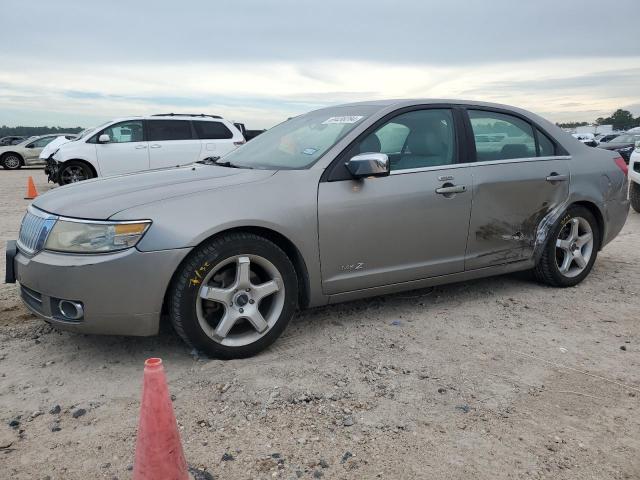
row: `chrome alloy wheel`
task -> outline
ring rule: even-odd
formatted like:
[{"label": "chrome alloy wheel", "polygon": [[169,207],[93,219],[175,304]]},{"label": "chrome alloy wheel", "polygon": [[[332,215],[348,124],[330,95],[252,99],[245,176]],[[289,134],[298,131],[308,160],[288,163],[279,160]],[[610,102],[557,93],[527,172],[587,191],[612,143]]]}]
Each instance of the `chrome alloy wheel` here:
[{"label": "chrome alloy wheel", "polygon": [[4,166],[8,169],[15,169],[19,168],[21,164],[20,159],[20,158],[15,155],[6,155],[3,161],[4,162]]},{"label": "chrome alloy wheel", "polygon": [[217,265],[203,278],[196,301],[196,313],[201,328],[212,340],[223,345],[233,347],[248,345],[260,339],[276,324],[283,310],[285,299],[284,281],[279,271],[269,260],[257,255],[237,255],[227,259]]},{"label": "chrome alloy wheel", "polygon": [[556,241],[556,263],[560,272],[563,276],[571,278],[580,275],[585,269],[589,263],[593,252],[594,246],[593,232],[590,223],[585,219],[581,217],[573,217],[561,228]]},{"label": "chrome alloy wheel", "polygon": [[60,175],[63,184],[75,183],[81,181],[86,180],[88,177],[82,167],[78,165],[71,165],[64,168]]}]

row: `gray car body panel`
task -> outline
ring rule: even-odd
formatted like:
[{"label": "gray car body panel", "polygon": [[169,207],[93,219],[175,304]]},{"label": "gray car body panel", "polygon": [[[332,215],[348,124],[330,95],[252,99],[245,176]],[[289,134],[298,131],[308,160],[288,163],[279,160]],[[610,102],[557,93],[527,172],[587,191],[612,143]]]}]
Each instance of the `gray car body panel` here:
[{"label": "gray car body panel", "polygon": [[[157,324],[136,330],[151,333],[157,329],[158,311],[176,268],[192,248],[214,235],[234,229],[263,229],[288,240],[302,259],[309,293],[305,307],[532,268],[554,223],[572,203],[588,202],[602,222],[603,246],[616,236],[624,224],[629,206],[626,196],[626,178],[612,160],[616,154],[587,147],[545,119],[524,110],[496,104],[450,100],[393,100],[363,103],[380,107],[339,141],[308,169],[275,171],[236,169],[219,166],[191,166],[94,180],[56,189],[36,199],[34,206],[58,215],[99,220],[123,220],[152,219],[153,223],[130,257],[150,255],[169,258],[154,274],[153,284],[124,297],[119,308],[151,316]],[[459,164],[393,173],[387,177],[326,182],[322,178],[324,171],[349,144],[377,121],[401,108],[437,104],[494,108],[523,115],[548,133],[569,153],[553,157]],[[59,282],[55,279],[65,262],[63,255],[40,253],[28,262],[18,261],[19,278],[27,279],[55,297]],[[65,272],[65,294],[81,300],[74,292],[93,295],[85,290],[92,275],[104,275],[108,266],[88,263]],[[117,272],[109,269],[108,277],[129,278],[127,284],[144,280],[146,270],[123,255]],[[447,198],[432,193],[450,176],[469,189]],[[545,181],[547,175],[554,173],[570,175],[569,180],[556,185]],[[100,318],[120,314],[104,303]],[[93,333],[114,333],[99,327],[86,327]],[[521,202],[521,208],[514,213],[507,207]],[[138,302],[138,296],[145,296],[145,309]],[[43,271],[50,280],[40,278]]]}]

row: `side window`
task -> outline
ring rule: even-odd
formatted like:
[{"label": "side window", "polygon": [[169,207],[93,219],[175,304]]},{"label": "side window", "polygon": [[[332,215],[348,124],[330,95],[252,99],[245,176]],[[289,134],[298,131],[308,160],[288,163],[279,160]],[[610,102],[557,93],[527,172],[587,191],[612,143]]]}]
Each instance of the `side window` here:
[{"label": "side window", "polygon": [[356,144],[350,153],[352,156],[361,153],[378,152],[387,154],[390,160],[392,171],[446,165],[455,163],[455,133],[452,112],[448,109],[426,109],[413,111],[398,115]]},{"label": "side window", "polygon": [[148,136],[148,141],[185,140],[192,139],[191,127],[189,121],[181,120],[147,120]]},{"label": "side window", "polygon": [[553,142],[543,133],[540,130],[536,129],[537,136],[539,148],[539,156],[545,157],[548,156],[555,156],[555,146]]},{"label": "side window", "polygon": [[47,137],[36,140],[32,143],[28,145],[28,147],[35,148],[43,148],[55,139],[57,137]]},{"label": "side window", "polygon": [[122,122],[112,125],[104,130],[101,134],[107,134],[110,138],[110,143],[119,143],[140,142],[144,140],[143,127],[143,122],[140,120],[135,120],[133,121],[128,121]]},{"label": "side window", "polygon": [[499,160],[536,157],[536,149],[532,126],[518,117],[501,113],[475,110],[468,110],[470,120],[474,135],[477,155],[477,161]]},{"label": "side window", "polygon": [[221,122],[213,121],[195,121],[193,122],[198,138],[203,139],[231,139],[233,136],[232,132]]}]

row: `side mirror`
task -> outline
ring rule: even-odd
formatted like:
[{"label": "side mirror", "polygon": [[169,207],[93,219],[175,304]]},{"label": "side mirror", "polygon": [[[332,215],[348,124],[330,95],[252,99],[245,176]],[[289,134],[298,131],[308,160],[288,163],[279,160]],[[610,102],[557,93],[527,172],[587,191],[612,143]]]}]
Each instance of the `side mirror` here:
[{"label": "side mirror", "polygon": [[109,143],[111,140],[109,135],[107,134],[101,134],[98,139],[98,142],[101,143]]},{"label": "side mirror", "polygon": [[390,173],[390,163],[387,155],[382,153],[362,153],[351,158],[345,165],[354,178],[377,177],[388,176]]}]

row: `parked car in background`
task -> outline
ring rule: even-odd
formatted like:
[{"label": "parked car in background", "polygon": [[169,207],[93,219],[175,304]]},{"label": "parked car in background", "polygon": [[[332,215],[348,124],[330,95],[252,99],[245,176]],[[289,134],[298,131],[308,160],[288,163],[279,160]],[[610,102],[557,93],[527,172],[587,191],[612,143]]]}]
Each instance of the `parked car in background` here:
[{"label": "parked car in background", "polygon": [[57,137],[62,135],[73,139],[77,135],[70,134],[54,134],[31,137],[17,144],[0,147],[0,163],[4,169],[13,170],[18,169],[24,166],[43,165],[45,162],[38,157],[44,148]]},{"label": "parked car in background", "polygon": [[630,157],[629,164],[629,171],[630,189],[629,194],[632,207],[636,212],[640,213],[640,141],[636,141],[635,148]]},{"label": "parked car in background", "polygon": [[4,146],[13,145],[22,142],[26,138],[22,136],[6,136],[1,138],[0,139],[0,146]]},{"label": "parked car in background", "polygon": [[247,129],[245,125],[242,123],[234,123],[234,124],[242,134],[246,141],[248,141],[256,137],[265,131],[267,131],[263,129],[253,130]]},{"label": "parked car in background", "polygon": [[625,133],[616,137],[608,142],[604,144],[599,145],[600,148],[618,152],[624,159],[626,163],[629,163],[630,156],[634,149],[636,142],[640,140],[640,133],[634,134]]},{"label": "parked car in background", "polygon": [[[522,270],[532,270],[540,282],[557,287],[576,286],[589,274],[599,251],[621,231],[628,214],[626,165],[617,153],[587,147],[539,116],[517,108],[480,102],[397,100],[358,103],[322,109],[285,121],[214,163],[113,177],[52,190],[36,198],[23,219],[18,241],[7,248],[8,281],[19,281],[22,299],[29,310],[60,328],[87,333],[143,335],[157,334],[162,313],[167,313],[177,333],[193,348],[224,359],[250,356],[264,349],[280,335],[298,307],[309,307]],[[95,135],[124,135],[122,129],[132,130],[130,119],[116,131],[101,129]],[[483,134],[500,140],[483,143]]]},{"label": "parked car in background", "polygon": [[249,129],[245,131],[245,137],[246,141],[249,141],[266,131],[265,129]]},{"label": "parked car in background", "polygon": [[588,133],[575,133],[571,135],[584,144],[591,147],[595,147],[599,144],[598,143],[595,139],[595,138],[594,134]]},{"label": "parked car in background", "polygon": [[602,143],[606,143],[620,135],[626,132],[614,132],[616,133],[612,133],[602,134],[596,135],[595,139],[598,143],[598,144]]},{"label": "parked car in background", "polygon": [[77,141],[62,145],[53,156],[53,162],[48,167],[56,172],[56,181],[62,185],[97,177],[108,176],[190,164],[211,157],[220,158],[246,142],[240,131],[230,122],[218,116],[198,114],[175,114],[171,113],[141,117],[130,117],[113,120],[89,132]]}]

